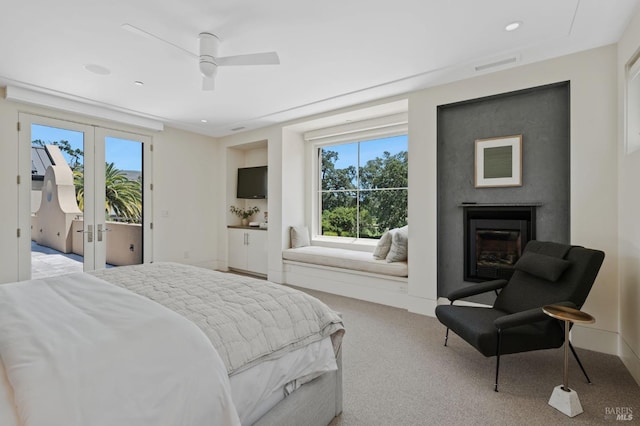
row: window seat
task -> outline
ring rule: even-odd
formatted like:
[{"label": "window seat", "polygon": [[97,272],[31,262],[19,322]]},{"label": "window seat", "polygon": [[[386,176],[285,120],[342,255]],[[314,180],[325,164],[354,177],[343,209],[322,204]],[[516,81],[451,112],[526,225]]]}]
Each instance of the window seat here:
[{"label": "window seat", "polygon": [[408,272],[407,262],[398,262],[388,263],[384,260],[374,260],[372,253],[345,249],[341,249],[318,246],[307,246],[283,251],[283,283],[290,285],[339,295],[394,307],[408,309]]},{"label": "window seat", "polygon": [[284,260],[299,262],[351,270],[380,275],[386,275],[394,277],[408,277],[408,267],[407,262],[393,262],[389,263],[384,259],[378,260],[373,257],[372,253],[338,248],[334,248],[318,246],[307,246],[284,250],[282,255]]}]

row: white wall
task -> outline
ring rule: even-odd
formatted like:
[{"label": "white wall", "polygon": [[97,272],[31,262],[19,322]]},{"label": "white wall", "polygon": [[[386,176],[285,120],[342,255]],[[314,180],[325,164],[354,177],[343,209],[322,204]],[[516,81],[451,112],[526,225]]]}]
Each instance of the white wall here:
[{"label": "white wall", "polygon": [[163,132],[153,134],[154,155],[154,257],[156,261],[169,260],[217,269],[219,255],[217,242],[220,236],[217,224],[219,219],[215,214],[217,201],[223,190],[216,175],[218,161],[221,156],[219,147],[213,138],[166,127]]},{"label": "white wall", "polygon": [[618,144],[619,160],[619,205],[618,209],[619,219],[620,281],[620,301],[619,308],[620,330],[620,354],[623,361],[640,384],[640,221],[640,191],[637,186],[640,181],[640,149],[627,154],[625,147],[624,133],[625,66],[640,49],[640,9],[634,16],[618,44],[618,61],[619,97],[619,122]]},{"label": "white wall", "polygon": [[283,227],[282,249],[290,247],[290,237],[289,232],[290,226],[303,226],[307,224],[305,220],[307,216],[307,196],[309,192],[309,177],[307,171],[307,159],[304,140],[299,132],[295,132],[288,129],[284,129],[282,143],[282,201],[283,209],[281,217],[282,229]]},{"label": "white wall", "polygon": [[[169,128],[162,132],[155,132],[133,127],[35,106],[5,101],[3,91],[0,95],[0,157],[2,164],[0,171],[0,219],[0,282],[14,282],[18,276],[18,240],[16,236],[18,225],[17,207],[18,197],[18,186],[15,179],[18,174],[18,134],[16,125],[19,111],[126,131],[152,136],[154,145],[154,197],[153,216],[154,228],[153,251],[155,260],[169,260],[208,266],[216,266],[218,257],[216,216],[212,216],[220,189],[215,183],[213,166],[218,156],[218,146],[215,139]],[[28,176],[22,181],[30,187],[31,183]],[[23,238],[29,238],[28,232],[23,231]]]}]

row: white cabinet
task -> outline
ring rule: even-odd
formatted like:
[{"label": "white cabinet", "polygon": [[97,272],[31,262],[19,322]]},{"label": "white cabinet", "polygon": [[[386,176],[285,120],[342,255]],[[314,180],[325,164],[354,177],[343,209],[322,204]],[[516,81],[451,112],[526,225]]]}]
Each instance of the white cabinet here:
[{"label": "white cabinet", "polygon": [[266,276],[267,274],[267,231],[259,229],[237,228],[228,228],[228,267],[234,269],[245,271]]}]

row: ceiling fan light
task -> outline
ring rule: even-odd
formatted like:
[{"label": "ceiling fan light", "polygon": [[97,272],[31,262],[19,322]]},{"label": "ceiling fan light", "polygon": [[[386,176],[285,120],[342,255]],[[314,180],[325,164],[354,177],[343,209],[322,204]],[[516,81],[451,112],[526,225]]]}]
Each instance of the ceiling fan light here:
[{"label": "ceiling fan light", "polygon": [[217,73],[217,65],[211,61],[201,59],[199,65],[200,71],[203,76],[206,77],[212,78],[213,76],[214,78]]}]

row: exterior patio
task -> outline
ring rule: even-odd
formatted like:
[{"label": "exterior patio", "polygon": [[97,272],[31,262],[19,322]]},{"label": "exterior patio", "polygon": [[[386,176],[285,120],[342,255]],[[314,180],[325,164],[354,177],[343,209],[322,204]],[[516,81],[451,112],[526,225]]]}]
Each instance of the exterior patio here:
[{"label": "exterior patio", "polygon": [[32,240],[31,247],[32,279],[38,279],[51,276],[56,276],[71,273],[83,271],[83,257],[72,253],[66,254],[51,248],[39,245]]},{"label": "exterior patio", "polygon": [[[32,241],[31,247],[32,257],[32,279],[82,271],[85,239],[83,213],[79,206],[73,172],[67,163],[58,146],[49,144],[42,147],[32,146],[32,188],[31,202],[32,214],[31,219]],[[101,237],[103,230],[96,233],[97,241],[105,241],[107,267],[114,265],[120,266],[142,263],[142,226],[138,223],[115,222],[107,219],[102,225],[109,231],[108,237]]]}]

